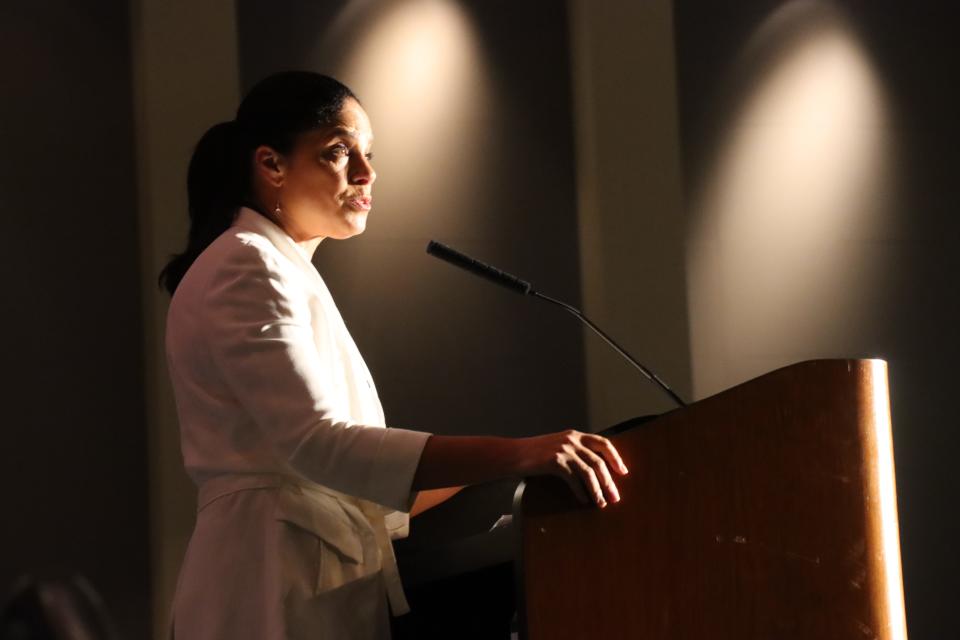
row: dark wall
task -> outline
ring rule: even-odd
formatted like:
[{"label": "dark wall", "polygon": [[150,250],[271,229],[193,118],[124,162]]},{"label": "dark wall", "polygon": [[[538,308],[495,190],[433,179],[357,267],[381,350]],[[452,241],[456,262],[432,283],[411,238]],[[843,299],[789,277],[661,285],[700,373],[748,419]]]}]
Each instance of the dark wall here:
[{"label": "dark wall", "polygon": [[148,637],[149,616],[146,433],[143,417],[144,394],[141,376],[141,330],[128,9],[126,1],[82,3],[50,0],[36,3],[1,3],[0,14],[0,71],[4,96],[0,109],[0,206],[4,228],[3,376],[3,443],[0,447],[0,484],[3,494],[3,516],[0,528],[0,588],[4,593],[24,573],[86,576],[103,595],[125,638]]},{"label": "dark wall", "polygon": [[[584,424],[586,414],[581,331],[574,322],[556,310],[485,283],[425,255],[427,240],[436,238],[533,281],[544,290],[577,304],[579,297],[578,259],[566,14],[563,3],[533,4],[500,1],[459,3],[474,35],[487,72],[486,109],[466,104],[461,115],[444,112],[444,117],[462,117],[462,127],[449,135],[426,136],[408,150],[412,161],[447,148],[446,161],[431,163],[399,185],[393,181],[404,160],[374,149],[378,182],[373,194],[380,194],[364,235],[344,242],[324,241],[314,257],[375,377],[390,424],[446,434],[534,434]],[[287,68],[303,68],[339,75],[369,27],[382,17],[376,3],[344,10],[348,3],[319,3],[297,0],[269,3],[238,1],[238,26],[243,90],[268,73]],[[395,107],[416,114],[415,104],[385,104],[359,93],[371,115]],[[386,144],[401,132],[380,127],[373,117],[374,135]],[[435,80],[423,98],[431,100],[451,88]],[[361,76],[367,70],[350,67]]]},{"label": "dark wall", "polygon": [[[900,231],[892,240],[901,256],[883,290],[893,312],[873,318],[845,355],[874,354],[889,362],[906,611],[911,639],[943,638],[954,625],[955,595],[960,592],[960,554],[956,554],[956,541],[960,535],[960,478],[955,472],[960,440],[954,403],[955,362],[960,356],[956,327],[960,324],[960,293],[957,280],[960,264],[956,244],[960,237],[960,194],[956,177],[960,170],[960,128],[957,116],[960,111],[960,57],[956,43],[956,8],[933,0],[907,3],[886,0],[879,2],[835,1],[857,30],[888,91],[895,122],[898,154],[896,162],[900,196],[895,210]],[[715,3],[680,0],[674,5],[683,146],[688,192],[693,190],[709,163],[730,96],[730,72],[741,47],[771,11],[788,3],[767,0]]]}]

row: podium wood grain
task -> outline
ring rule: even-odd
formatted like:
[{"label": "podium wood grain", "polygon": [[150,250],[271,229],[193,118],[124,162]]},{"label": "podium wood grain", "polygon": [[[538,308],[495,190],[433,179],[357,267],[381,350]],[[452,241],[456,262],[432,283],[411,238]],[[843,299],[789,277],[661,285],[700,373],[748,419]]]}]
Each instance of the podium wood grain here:
[{"label": "podium wood grain", "polygon": [[519,588],[522,633],[530,640],[614,638],[645,639],[744,639],[889,640],[906,638],[903,603],[885,362],[877,360],[826,360],[801,363],[774,372],[677,411],[613,438],[632,473],[618,482],[623,500],[602,510],[576,505],[561,482],[551,478],[530,479],[518,494],[515,512],[520,539]]}]

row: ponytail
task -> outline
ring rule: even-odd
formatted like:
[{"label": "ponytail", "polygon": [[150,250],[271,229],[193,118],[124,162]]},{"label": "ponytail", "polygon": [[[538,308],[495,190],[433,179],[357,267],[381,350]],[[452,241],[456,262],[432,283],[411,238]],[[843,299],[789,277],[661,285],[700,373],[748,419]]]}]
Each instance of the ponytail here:
[{"label": "ponytail", "polygon": [[204,134],[196,145],[189,165],[187,182],[188,206],[190,225],[187,247],[182,253],[173,255],[159,275],[159,284],[172,295],[186,272],[199,255],[220,235],[231,226],[238,209],[248,199],[249,185],[249,150],[241,127],[235,120],[214,125]]}]

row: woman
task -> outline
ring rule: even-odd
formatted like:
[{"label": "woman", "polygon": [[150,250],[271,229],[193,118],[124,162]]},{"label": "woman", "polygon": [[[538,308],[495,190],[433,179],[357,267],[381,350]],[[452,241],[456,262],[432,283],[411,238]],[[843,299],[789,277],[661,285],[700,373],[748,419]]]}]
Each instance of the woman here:
[{"label": "woman", "polygon": [[331,78],[307,72],[286,72],[262,80],[242,102],[234,121],[213,126],[199,141],[188,171],[190,234],[186,252],[173,258],[160,277],[172,296],[167,325],[167,355],[177,403],[185,468],[199,488],[197,521],[182,568],[174,601],[173,632],[178,639],[389,638],[389,615],[407,611],[390,540],[406,535],[409,516],[449,498],[460,486],[513,476],[555,474],[565,478],[580,498],[602,505],[620,500],[612,475],[628,472],[613,446],[605,438],[571,431],[530,438],[452,437],[387,427],[373,382],[310,256],[323,238],[345,239],[363,232],[372,203],[372,129],[366,113],[350,90]]}]

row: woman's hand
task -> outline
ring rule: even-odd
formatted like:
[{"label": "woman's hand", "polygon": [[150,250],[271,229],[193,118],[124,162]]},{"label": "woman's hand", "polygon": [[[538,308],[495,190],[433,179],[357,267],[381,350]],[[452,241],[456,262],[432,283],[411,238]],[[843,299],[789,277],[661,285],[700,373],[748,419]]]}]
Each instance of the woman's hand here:
[{"label": "woman's hand", "polygon": [[608,502],[619,503],[620,497],[613,477],[614,473],[620,476],[626,475],[628,470],[611,441],[601,436],[570,430],[561,432],[526,438],[519,441],[524,450],[522,457],[524,465],[521,469],[523,475],[555,475],[564,479],[579,499],[585,503],[594,502],[603,509]]}]

